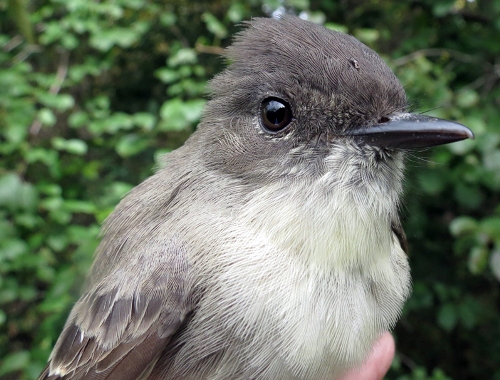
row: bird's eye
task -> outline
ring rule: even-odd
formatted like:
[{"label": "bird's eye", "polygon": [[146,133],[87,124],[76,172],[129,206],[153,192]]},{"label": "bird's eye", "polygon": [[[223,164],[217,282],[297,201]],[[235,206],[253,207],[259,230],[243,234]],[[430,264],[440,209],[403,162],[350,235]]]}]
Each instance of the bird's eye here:
[{"label": "bird's eye", "polygon": [[283,100],[276,98],[267,98],[262,101],[261,107],[261,119],[264,129],[269,132],[274,133],[278,132],[282,130],[287,127],[292,120],[292,113],[289,104]]}]

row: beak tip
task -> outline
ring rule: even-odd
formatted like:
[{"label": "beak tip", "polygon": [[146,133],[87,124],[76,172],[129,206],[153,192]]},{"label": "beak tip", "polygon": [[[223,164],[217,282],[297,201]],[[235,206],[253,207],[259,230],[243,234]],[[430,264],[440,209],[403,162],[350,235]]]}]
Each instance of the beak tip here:
[{"label": "beak tip", "polygon": [[[458,124],[461,134],[460,132],[461,137],[460,140],[471,139],[471,140],[475,140],[475,136],[473,132],[467,127],[461,124],[457,123],[454,124]],[[458,133],[458,130],[457,131]]]}]

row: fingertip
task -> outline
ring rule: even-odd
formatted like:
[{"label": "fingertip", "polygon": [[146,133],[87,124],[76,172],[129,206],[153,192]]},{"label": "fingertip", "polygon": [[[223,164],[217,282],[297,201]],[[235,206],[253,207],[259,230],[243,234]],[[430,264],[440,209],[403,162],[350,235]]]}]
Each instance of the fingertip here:
[{"label": "fingertip", "polygon": [[386,372],[390,366],[395,355],[395,342],[393,337],[391,333],[385,332],[379,339],[375,344],[374,350],[378,352],[374,353],[380,357],[377,357],[381,360],[389,361],[389,365],[387,367]]},{"label": "fingertip", "polygon": [[368,358],[360,368],[352,370],[342,377],[341,380],[381,380],[388,371],[392,363],[395,353],[395,340],[389,332],[385,332],[375,343]]}]

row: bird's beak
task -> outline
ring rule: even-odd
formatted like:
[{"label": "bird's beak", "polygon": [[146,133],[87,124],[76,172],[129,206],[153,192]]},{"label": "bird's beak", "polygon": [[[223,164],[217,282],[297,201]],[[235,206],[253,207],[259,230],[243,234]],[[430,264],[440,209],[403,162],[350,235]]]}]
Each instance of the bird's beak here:
[{"label": "bird's beak", "polygon": [[432,117],[408,113],[402,113],[392,117],[386,122],[381,123],[364,128],[356,129],[349,132],[348,135],[355,136],[367,144],[380,147],[401,148],[416,148],[429,147],[458,141],[469,138],[474,140],[474,135],[470,129],[461,124],[454,122]]}]

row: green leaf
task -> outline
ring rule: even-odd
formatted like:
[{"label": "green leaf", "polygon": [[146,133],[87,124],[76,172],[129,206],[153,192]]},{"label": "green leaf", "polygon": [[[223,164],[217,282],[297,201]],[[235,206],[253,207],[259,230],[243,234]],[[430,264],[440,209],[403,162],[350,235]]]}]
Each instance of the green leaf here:
[{"label": "green leaf", "polygon": [[193,64],[197,62],[197,57],[196,53],[193,49],[187,48],[181,48],[168,59],[167,63],[169,67],[175,67],[184,64]]},{"label": "green leaf", "polygon": [[208,30],[213,34],[220,39],[227,37],[228,33],[226,27],[212,14],[208,12],[204,12],[202,16],[202,20],[204,21],[206,25]]},{"label": "green leaf", "polygon": [[455,2],[454,0],[442,0],[433,4],[433,11],[434,15],[438,17],[442,17],[451,12],[452,12]]},{"label": "green leaf", "polygon": [[90,41],[89,40],[91,46],[103,52],[108,51],[114,46],[117,45],[121,47],[126,48],[136,43],[141,34],[131,28],[123,28],[115,27],[115,28],[107,30],[100,31],[100,33],[91,36]]},{"label": "green leaf", "polygon": [[307,14],[307,20],[316,24],[324,25],[326,18],[325,14],[321,11],[303,11],[305,12],[301,12],[301,18],[303,14]]},{"label": "green leaf", "polygon": [[63,112],[73,107],[74,105],[74,99],[71,95],[67,94],[53,94],[49,92],[40,92],[38,96],[40,102],[49,108],[53,108],[60,112]]},{"label": "green leaf", "polygon": [[129,114],[121,112],[117,112],[105,118],[104,125],[104,130],[109,133],[115,133],[121,130],[129,130],[133,128],[134,124],[133,117]]},{"label": "green leaf", "polygon": [[457,102],[458,106],[464,108],[468,108],[476,106],[479,100],[479,96],[477,92],[473,90],[467,89],[458,92],[456,96],[457,96]]},{"label": "green leaf", "polygon": [[497,249],[492,252],[489,263],[491,270],[495,276],[498,281],[500,281],[500,250]]},{"label": "green leaf", "polygon": [[49,170],[53,177],[59,178],[60,170],[59,153],[52,149],[37,148],[33,147],[25,153],[25,158],[27,162],[31,164],[39,162],[43,163]]},{"label": "green leaf", "polygon": [[496,149],[490,152],[489,152],[483,156],[483,163],[485,168],[493,172],[500,173],[500,149]]},{"label": "green leaf", "polygon": [[456,184],[455,191],[455,197],[458,202],[467,207],[473,209],[479,207],[483,201],[484,197],[481,191],[477,185],[470,185],[460,182]]},{"label": "green leaf", "polygon": [[371,44],[375,42],[379,39],[380,35],[379,31],[375,29],[364,29],[363,28],[355,30],[354,35],[357,38],[361,41],[368,44]]},{"label": "green leaf", "polygon": [[469,254],[468,261],[468,266],[471,273],[476,275],[482,273],[488,265],[488,258],[489,254],[488,250],[482,247],[477,246],[472,248]]},{"label": "green leaf", "polygon": [[17,239],[8,239],[1,242],[0,247],[0,261],[7,260],[14,260],[22,255],[28,253],[29,249],[28,245],[24,241]]},{"label": "green leaf", "polygon": [[454,305],[450,303],[446,303],[440,308],[438,312],[437,321],[440,326],[447,331],[451,331],[456,325],[458,316],[457,311]]},{"label": "green leaf", "polygon": [[62,193],[62,189],[61,188],[58,184],[54,183],[40,183],[38,187],[39,191],[43,194],[47,196],[55,197],[59,197]]},{"label": "green leaf", "polygon": [[141,152],[147,148],[149,144],[149,140],[148,139],[137,134],[128,134],[121,137],[118,142],[116,146],[116,150],[119,155],[123,157],[127,157],[132,156]]},{"label": "green leaf", "polygon": [[419,173],[418,178],[419,184],[423,191],[424,191],[428,194],[432,195],[436,195],[442,192],[446,184],[446,177],[444,176],[436,170],[427,170]]},{"label": "green leaf", "polygon": [[178,71],[166,68],[162,68],[155,71],[155,76],[157,77],[163,82],[168,84],[177,81],[180,77],[179,73]]},{"label": "green leaf", "polygon": [[68,243],[66,235],[58,234],[56,235],[52,235],[47,237],[47,244],[50,248],[56,252],[60,252],[64,250],[67,247]]},{"label": "green leaf", "polygon": [[485,234],[491,238],[492,239],[497,240],[499,245],[500,243],[500,217],[499,217],[493,216],[495,217],[488,217],[483,219],[480,223],[480,228],[481,232]]},{"label": "green leaf", "polygon": [[205,104],[205,101],[201,99],[190,100],[185,102],[178,98],[167,101],[163,104],[160,110],[160,115],[163,121],[160,125],[161,128],[168,131],[178,131],[186,129],[188,126],[193,124],[198,121],[201,116],[202,111]]},{"label": "green leaf", "polygon": [[429,380],[452,380],[452,378],[448,377],[443,370],[439,368],[435,368],[432,372],[432,374]]},{"label": "green leaf", "polygon": [[167,26],[168,27],[173,25],[177,22],[177,18],[175,14],[175,13],[170,12],[160,13],[160,21],[163,26]]},{"label": "green leaf", "polygon": [[447,146],[449,150],[451,150],[454,154],[459,155],[464,155],[472,151],[477,145],[475,141],[470,139],[466,139],[468,140],[464,140],[456,142]]},{"label": "green leaf", "polygon": [[325,23],[325,27],[331,30],[336,31],[343,33],[347,33],[348,32],[348,28],[344,25],[332,22]]},{"label": "green leaf", "polygon": [[0,241],[4,241],[7,237],[12,237],[15,233],[15,229],[13,225],[10,221],[6,220],[0,219]]},{"label": "green leaf", "polygon": [[[5,138],[9,141],[13,143],[18,144],[25,140],[28,133],[28,129],[26,126],[33,122],[30,116],[28,120],[12,121],[12,123],[6,126],[5,129],[0,128],[0,133],[4,134]],[[29,112],[28,110],[24,112]]]},{"label": "green leaf", "polygon": [[52,144],[56,150],[61,150],[66,151],[73,154],[78,155],[83,155],[87,153],[87,144],[83,140],[75,139],[69,139],[67,140],[61,137],[54,137],[52,140]]},{"label": "green leaf", "polygon": [[463,120],[463,124],[467,125],[474,133],[476,137],[480,136],[488,131],[489,127],[485,122],[483,114],[473,112],[472,108],[464,115]]},{"label": "green leaf", "polygon": [[193,99],[193,100],[186,101],[184,110],[186,119],[189,122],[193,124],[201,119],[202,112],[206,103],[206,100],[202,99]]},{"label": "green leaf", "polygon": [[32,184],[28,183],[23,183],[17,195],[17,199],[18,199],[17,203],[20,209],[33,212],[36,211],[38,204],[38,192],[36,188]]},{"label": "green leaf", "polygon": [[33,211],[36,209],[38,201],[38,193],[32,184],[26,183],[22,183],[19,177],[16,174],[10,173],[1,177],[0,178],[0,205],[4,205],[11,210],[26,210]]},{"label": "green leaf", "polygon": [[71,114],[68,119],[68,123],[71,127],[76,128],[83,126],[87,124],[89,120],[89,117],[87,113],[82,111],[78,111]]},{"label": "green leaf", "polygon": [[165,155],[168,153],[169,153],[173,150],[169,149],[162,149],[155,151],[154,157],[155,165],[157,167],[162,167],[164,164]]},{"label": "green leaf", "polygon": [[0,205],[5,205],[11,207],[15,204],[17,204],[18,195],[21,188],[21,180],[16,174],[12,173],[7,174],[0,177]]},{"label": "green leaf", "polygon": [[289,3],[293,8],[301,10],[307,9],[310,7],[310,3],[309,0],[289,0]]},{"label": "green leaf", "polygon": [[51,110],[47,108],[42,108],[38,113],[38,117],[42,124],[48,126],[52,126],[54,125],[56,121],[56,117],[52,110]]},{"label": "green leaf", "polygon": [[244,19],[246,13],[246,9],[244,5],[238,2],[239,3],[232,3],[227,12],[227,16],[232,23],[236,23]]},{"label": "green leaf", "polygon": [[96,210],[96,206],[92,202],[80,200],[65,200],[63,205],[64,209],[70,212],[75,213],[80,213],[93,214]]},{"label": "green leaf", "polygon": [[[0,288],[0,305],[4,305],[12,302],[17,299],[18,295],[17,291],[18,287],[18,286],[17,282],[14,283],[6,281],[6,285],[4,287]],[[2,262],[1,264],[5,265],[8,262]],[[8,266],[9,269],[7,272],[11,270]],[[0,269],[0,273],[2,272]]]},{"label": "green leaf", "polygon": [[30,353],[27,351],[18,351],[10,354],[3,358],[2,362],[0,364],[0,376],[20,370],[24,368],[28,365],[30,358]]},{"label": "green leaf", "polygon": [[36,215],[26,213],[24,214],[19,214],[15,215],[15,223],[20,226],[24,227],[31,230],[32,229],[36,228],[37,226],[41,226],[44,224],[42,218]]},{"label": "green leaf", "polygon": [[450,224],[450,233],[454,236],[459,236],[472,233],[476,231],[478,224],[474,218],[470,217],[462,216],[463,217],[458,217],[453,220]]},{"label": "green leaf", "polygon": [[151,131],[154,127],[156,122],[156,117],[152,114],[144,112],[140,112],[133,115],[132,114],[132,119],[134,124],[142,128],[147,131]]},{"label": "green leaf", "polygon": [[460,303],[458,308],[461,324],[466,328],[470,330],[476,326],[478,318],[478,313],[480,313],[481,305],[474,299],[470,297],[467,297]]}]

